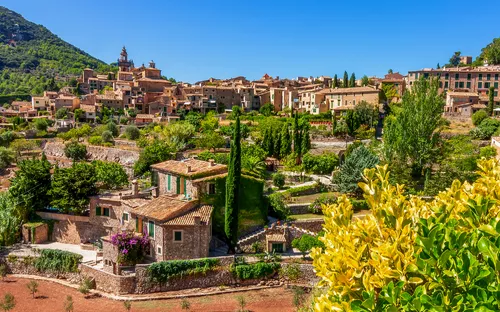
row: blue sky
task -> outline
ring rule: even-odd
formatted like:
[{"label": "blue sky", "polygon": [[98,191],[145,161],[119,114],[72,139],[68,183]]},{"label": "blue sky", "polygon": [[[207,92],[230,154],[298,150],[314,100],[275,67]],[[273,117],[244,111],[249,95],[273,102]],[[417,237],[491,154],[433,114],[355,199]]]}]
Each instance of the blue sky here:
[{"label": "blue sky", "polygon": [[354,72],[358,78],[365,74],[382,76],[390,68],[401,73],[425,67],[435,67],[437,63],[445,64],[455,50],[476,57],[483,47],[500,35],[497,24],[500,1],[490,1],[481,8],[474,2],[458,0],[383,1],[314,1],[288,1],[274,0],[238,1],[214,0],[210,1],[168,0],[114,1],[28,0],[2,0],[2,5],[21,14],[30,21],[43,25],[63,39],[108,63],[116,60],[123,45],[127,47],[130,56],[137,66],[153,59],[164,75],[184,81],[193,82],[211,77],[226,78],[242,75],[250,79],[258,79],[265,73],[275,76],[293,78],[299,76],[342,75],[344,71]]}]

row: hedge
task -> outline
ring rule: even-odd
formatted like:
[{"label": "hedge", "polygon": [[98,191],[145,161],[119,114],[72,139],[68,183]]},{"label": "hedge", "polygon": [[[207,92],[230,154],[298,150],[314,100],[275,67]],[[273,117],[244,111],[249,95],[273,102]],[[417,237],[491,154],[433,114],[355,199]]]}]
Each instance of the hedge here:
[{"label": "hedge", "polygon": [[150,265],[147,269],[147,273],[152,281],[162,283],[166,283],[170,278],[179,276],[196,274],[201,273],[205,274],[206,272],[211,271],[215,269],[219,263],[219,259],[209,258],[203,258],[205,259],[189,260],[176,260],[157,262]]},{"label": "hedge", "polygon": [[268,262],[270,263],[262,262],[251,264],[244,264],[236,265],[232,268],[232,272],[234,276],[242,280],[251,279],[255,279],[267,277],[273,274],[280,268],[280,264],[276,262]]},{"label": "hedge", "polygon": [[41,252],[40,257],[37,258],[34,265],[37,270],[41,272],[49,271],[58,272],[77,272],[79,264],[84,256],[70,252],[54,249],[43,249]]},{"label": "hedge", "polygon": [[289,194],[293,197],[294,196],[300,196],[305,194],[302,194],[302,193],[318,188],[319,184],[320,183],[314,183],[314,184],[302,186],[301,187],[291,188],[285,191],[285,192]]},{"label": "hedge", "polygon": [[[268,206],[266,199],[263,195],[264,184],[262,180],[243,175],[242,174],[239,198],[240,211],[239,220],[239,227],[240,233],[249,227],[258,226],[264,226],[267,222]],[[202,198],[202,202],[212,205],[214,208],[213,219],[213,229],[215,233],[224,235],[224,223],[225,203],[226,177],[212,180],[215,183],[216,195],[207,195]]]}]

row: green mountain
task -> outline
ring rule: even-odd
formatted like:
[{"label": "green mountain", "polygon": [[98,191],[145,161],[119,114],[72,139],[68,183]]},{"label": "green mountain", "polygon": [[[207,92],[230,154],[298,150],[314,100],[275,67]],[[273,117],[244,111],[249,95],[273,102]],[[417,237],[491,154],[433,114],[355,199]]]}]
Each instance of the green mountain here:
[{"label": "green mountain", "polygon": [[107,72],[115,69],[113,67],[75,47],[59,38],[43,26],[28,21],[19,14],[4,7],[0,6],[0,95],[15,94],[41,94],[45,90],[55,90],[68,84],[71,79],[81,74],[82,69],[87,67],[95,69],[99,72]]}]

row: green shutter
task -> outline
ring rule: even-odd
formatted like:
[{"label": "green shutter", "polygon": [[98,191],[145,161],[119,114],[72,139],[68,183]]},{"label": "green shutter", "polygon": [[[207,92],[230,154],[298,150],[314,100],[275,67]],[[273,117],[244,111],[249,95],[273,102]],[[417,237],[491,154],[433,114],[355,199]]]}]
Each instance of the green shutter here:
[{"label": "green shutter", "polygon": [[180,194],[180,184],[181,180],[180,182],[181,178],[179,177],[177,177],[176,182],[176,194]]},{"label": "green shutter", "polygon": [[100,216],[101,214],[101,207],[100,206],[96,206],[95,210],[96,208],[96,216]]},{"label": "green shutter", "polygon": [[149,231],[149,236],[152,237],[154,237],[154,223],[153,221],[149,221],[149,229],[148,233]]},{"label": "green shutter", "polygon": [[139,232],[139,218],[137,215],[135,220],[136,220],[135,226],[136,230],[136,232]]},{"label": "green shutter", "polygon": [[184,196],[187,196],[187,190],[186,183],[187,185],[186,180],[185,178],[183,182],[184,186]]},{"label": "green shutter", "polygon": [[170,191],[171,189],[171,176],[169,173],[167,176],[167,190]]}]

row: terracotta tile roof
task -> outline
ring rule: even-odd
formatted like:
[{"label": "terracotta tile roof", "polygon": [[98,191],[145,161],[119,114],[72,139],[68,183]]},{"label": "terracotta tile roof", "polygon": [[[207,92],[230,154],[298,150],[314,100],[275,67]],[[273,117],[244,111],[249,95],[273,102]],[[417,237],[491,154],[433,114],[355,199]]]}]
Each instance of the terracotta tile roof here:
[{"label": "terracotta tile roof", "polygon": [[345,106],[335,107],[332,109],[336,111],[338,110],[339,111],[346,110],[350,110],[354,109],[354,105],[343,105]]},{"label": "terracotta tile roof", "polygon": [[194,183],[197,183],[212,180],[214,179],[226,177],[228,173],[226,172],[225,173],[214,175],[212,175],[202,178],[191,181]]},{"label": "terracotta tile roof", "polygon": [[451,91],[447,92],[447,95],[457,97],[477,97],[480,96],[476,93],[472,92],[464,92],[454,91]]},{"label": "terracotta tile roof", "polygon": [[276,242],[286,242],[286,239],[284,235],[282,234],[272,234],[270,235],[266,235],[266,239],[267,241]]},{"label": "terracotta tile roof", "polygon": [[171,219],[165,222],[164,225],[195,225],[195,217],[200,217],[200,221],[204,224],[209,224],[213,208],[214,207],[207,205],[202,205],[204,206],[199,206],[177,217]]},{"label": "terracotta tile roof", "polygon": [[140,206],[133,209],[132,212],[138,215],[160,221],[166,221],[173,218],[177,217],[189,211],[196,203],[196,201],[188,201],[177,199],[173,197],[166,195],[162,195],[161,197],[155,198]]},{"label": "terracotta tile roof", "polygon": [[200,160],[191,158],[182,161],[170,160],[157,164],[152,165],[151,168],[162,171],[166,172],[170,172],[179,175],[186,176],[190,177],[191,176],[203,174],[209,174],[213,175],[227,172],[227,166],[220,164],[215,164],[211,165],[210,162]]}]

